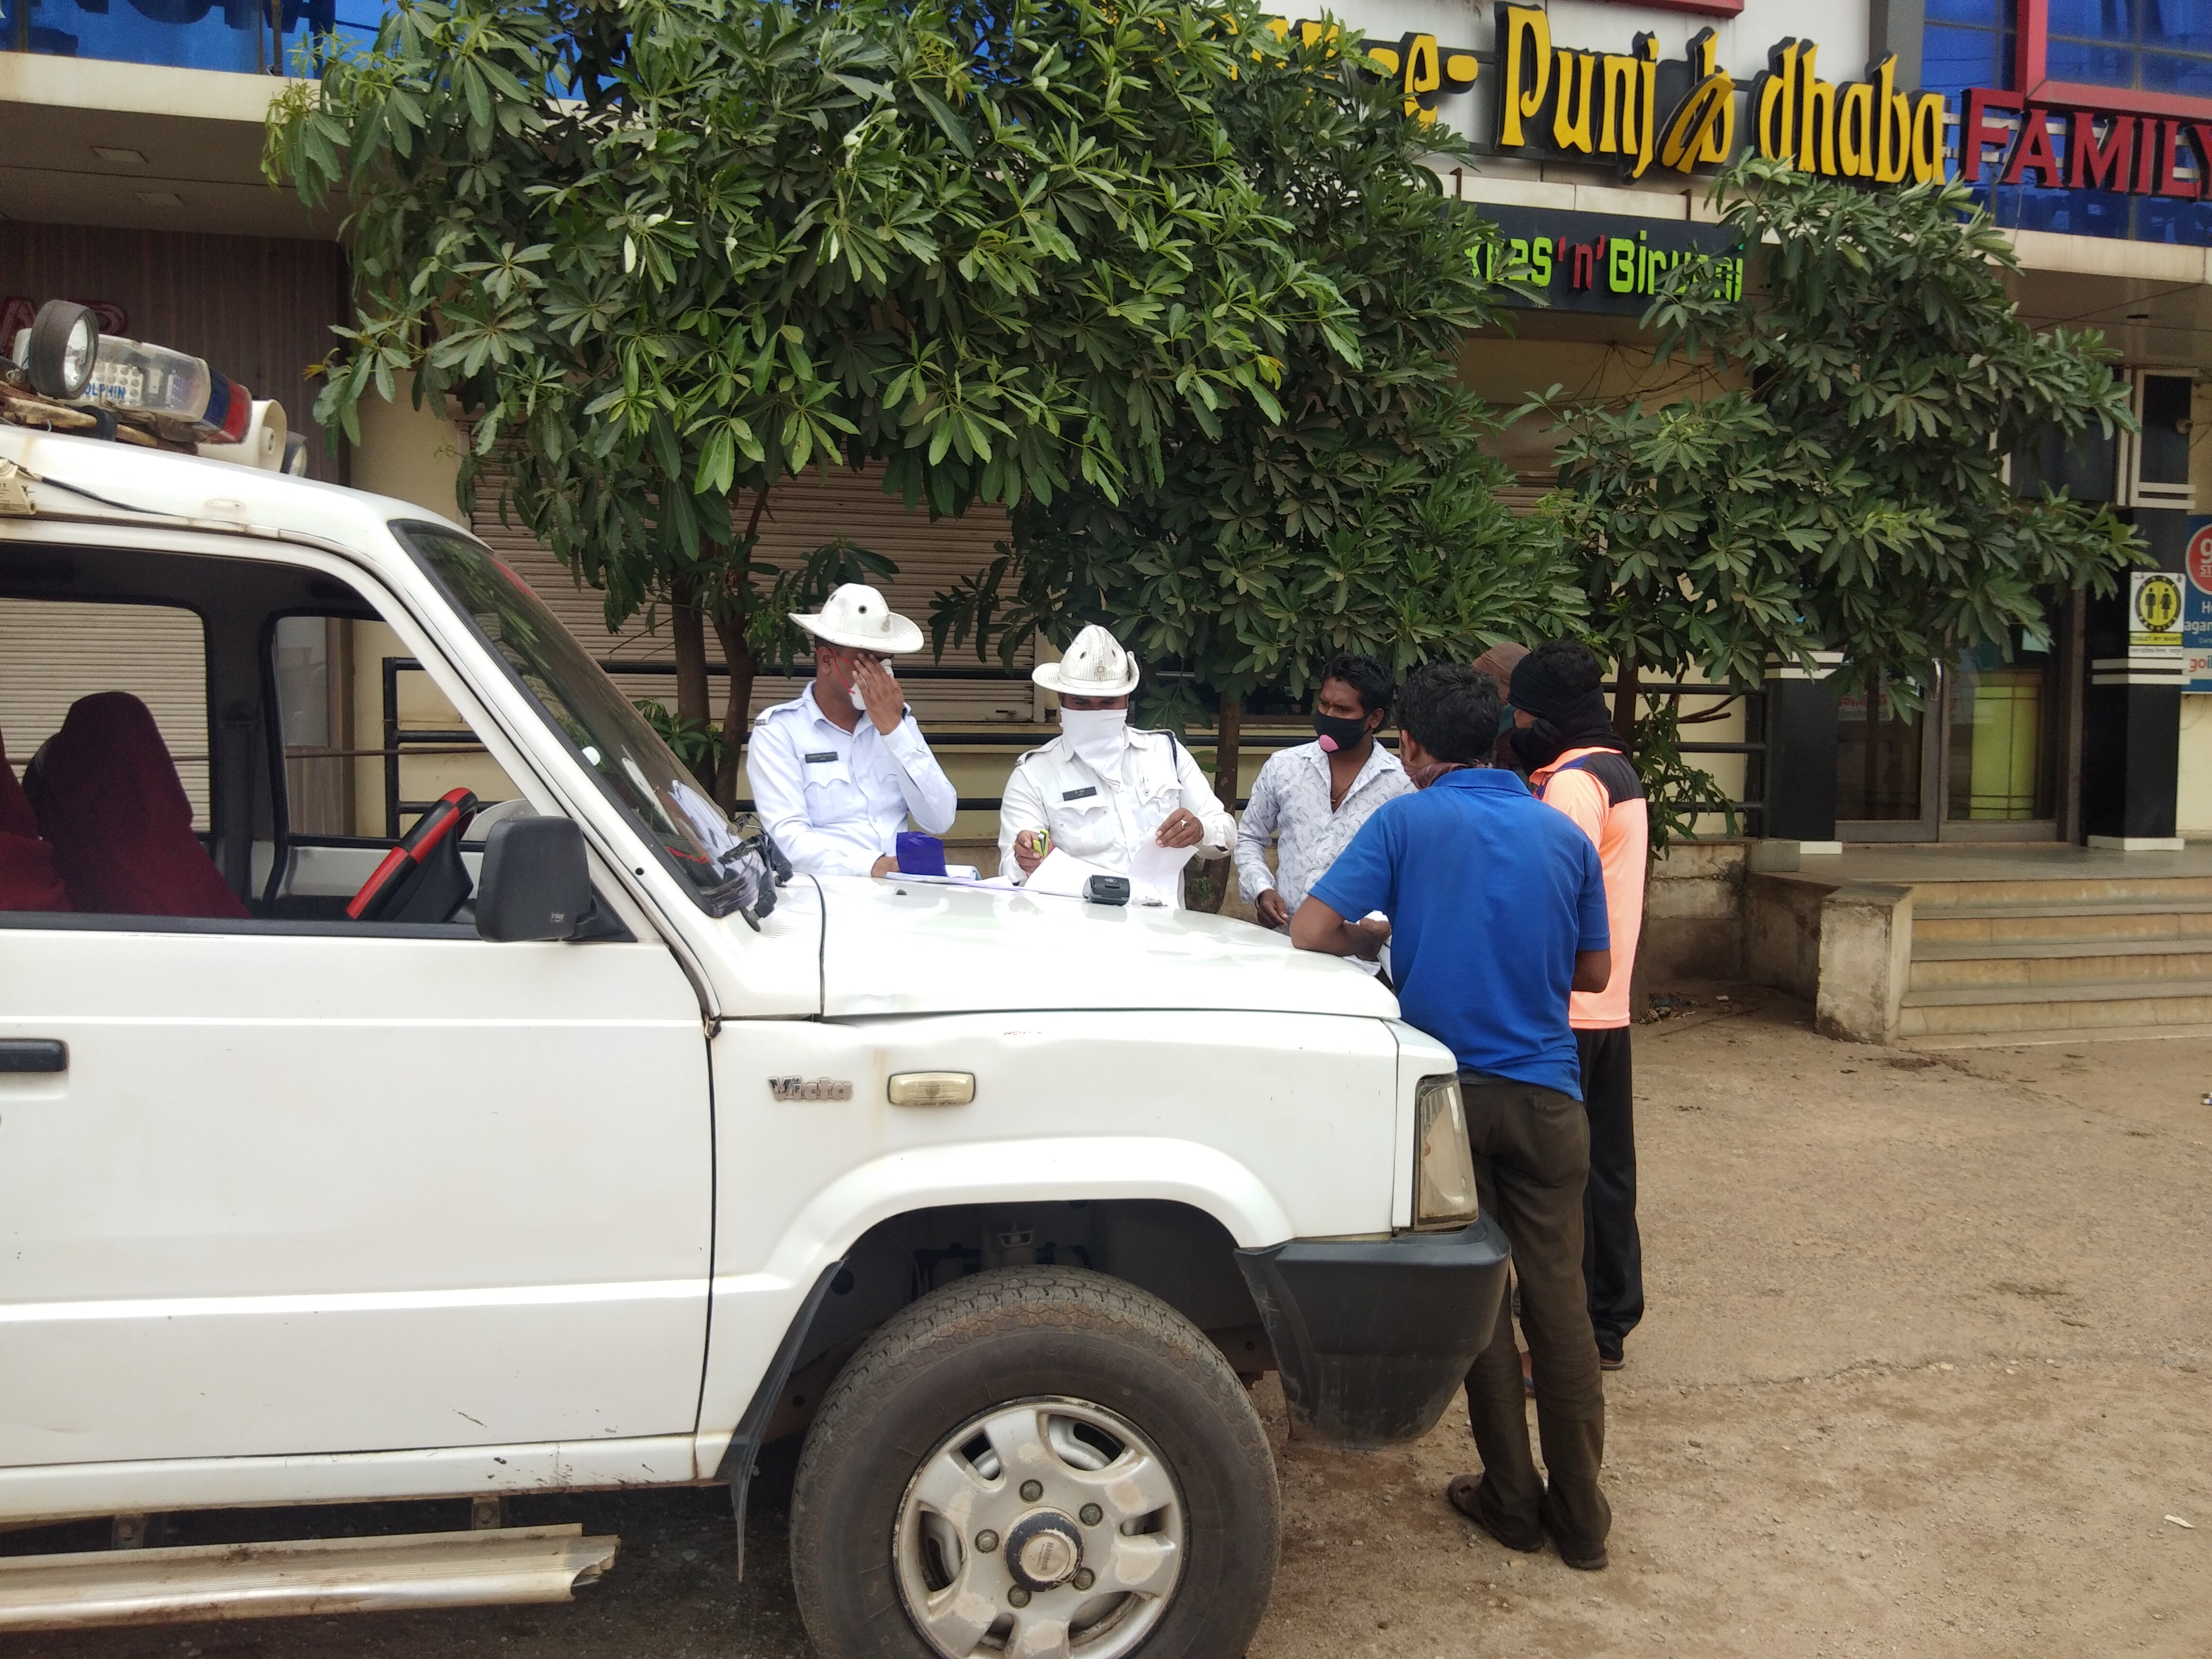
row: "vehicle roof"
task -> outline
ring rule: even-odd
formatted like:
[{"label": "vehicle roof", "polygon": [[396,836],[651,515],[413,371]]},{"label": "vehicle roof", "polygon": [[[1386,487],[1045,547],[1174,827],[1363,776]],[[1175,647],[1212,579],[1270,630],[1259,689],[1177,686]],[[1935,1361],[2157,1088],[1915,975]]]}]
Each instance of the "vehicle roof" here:
[{"label": "vehicle roof", "polygon": [[24,469],[36,520],[55,519],[149,526],[179,526],[260,537],[292,536],[337,544],[363,554],[398,555],[386,527],[396,520],[435,522],[469,533],[450,518],[415,503],[257,468],[102,440],[0,424],[0,458]]}]

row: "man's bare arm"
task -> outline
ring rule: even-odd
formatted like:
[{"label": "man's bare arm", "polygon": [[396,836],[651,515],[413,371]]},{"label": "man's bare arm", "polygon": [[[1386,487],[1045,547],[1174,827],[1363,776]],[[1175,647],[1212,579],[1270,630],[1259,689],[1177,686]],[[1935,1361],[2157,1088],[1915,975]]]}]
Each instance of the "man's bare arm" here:
[{"label": "man's bare arm", "polygon": [[1609,949],[1577,952],[1571,988],[1578,992],[1601,992],[1607,988],[1611,972],[1611,957]]},{"label": "man's bare arm", "polygon": [[1376,960],[1389,933],[1387,926],[1348,922],[1327,903],[1308,896],[1291,919],[1291,938],[1295,947],[1322,953]]}]

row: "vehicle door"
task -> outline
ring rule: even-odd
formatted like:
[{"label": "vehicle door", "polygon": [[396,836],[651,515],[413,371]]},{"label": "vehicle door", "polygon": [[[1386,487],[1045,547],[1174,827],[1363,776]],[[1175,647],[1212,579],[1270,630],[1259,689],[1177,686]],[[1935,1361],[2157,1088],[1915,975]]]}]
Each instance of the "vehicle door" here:
[{"label": "vehicle door", "polygon": [[[604,866],[594,866],[604,935],[582,943],[488,943],[466,921],[363,923],[344,915],[347,899],[430,801],[459,787],[507,812],[560,810],[546,785],[408,615],[374,583],[337,584],[344,563],[79,548],[61,560],[0,544],[0,731],[17,777],[82,695],[139,687],[185,782],[199,842],[233,880],[245,916],[0,913],[0,1467],[688,1437],[696,1423],[709,1279],[711,1125],[701,1009],[685,973]],[[143,638],[157,611],[162,680],[149,684]]]}]

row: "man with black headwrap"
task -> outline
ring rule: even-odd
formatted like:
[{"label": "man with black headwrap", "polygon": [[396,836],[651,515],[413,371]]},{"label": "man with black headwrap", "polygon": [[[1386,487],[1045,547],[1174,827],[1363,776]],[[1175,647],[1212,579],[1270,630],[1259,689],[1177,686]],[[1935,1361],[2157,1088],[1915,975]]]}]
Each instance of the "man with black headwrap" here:
[{"label": "man with black headwrap", "polygon": [[1614,969],[1607,989],[1571,994],[1570,1017],[1579,1053],[1583,1101],[1589,1122],[1589,1173],[1584,1193],[1583,1261],[1590,1316],[1602,1367],[1614,1370],[1625,1363],[1625,1339],[1644,1314],[1640,1241],[1636,1216],[1630,997],[1634,954],[1640,931],[1649,851],[1648,810],[1644,790],[1608,715],[1600,664],[1587,647],[1572,640],[1542,644],[1514,665],[1510,684],[1515,723],[1507,738],[1539,798],[1577,822],[1596,848],[1603,867]]}]

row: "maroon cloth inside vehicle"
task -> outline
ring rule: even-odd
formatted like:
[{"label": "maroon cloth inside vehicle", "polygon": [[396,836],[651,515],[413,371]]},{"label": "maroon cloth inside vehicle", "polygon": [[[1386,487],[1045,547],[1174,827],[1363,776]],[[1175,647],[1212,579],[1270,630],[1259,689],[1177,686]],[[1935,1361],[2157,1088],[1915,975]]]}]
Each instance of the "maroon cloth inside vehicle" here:
[{"label": "maroon cloth inside vehicle", "polygon": [[4,740],[0,740],[0,911],[67,911],[71,908],[64,887],[54,870],[52,848],[40,837],[36,812],[5,756]]},{"label": "maroon cloth inside vehicle", "polygon": [[92,913],[244,919],[251,914],[228,887],[193,832],[191,804],[152,715],[142,701],[125,692],[104,692],[81,699],[71,707],[60,730],[41,748],[24,781],[40,830],[52,847],[53,864],[76,910]]}]

